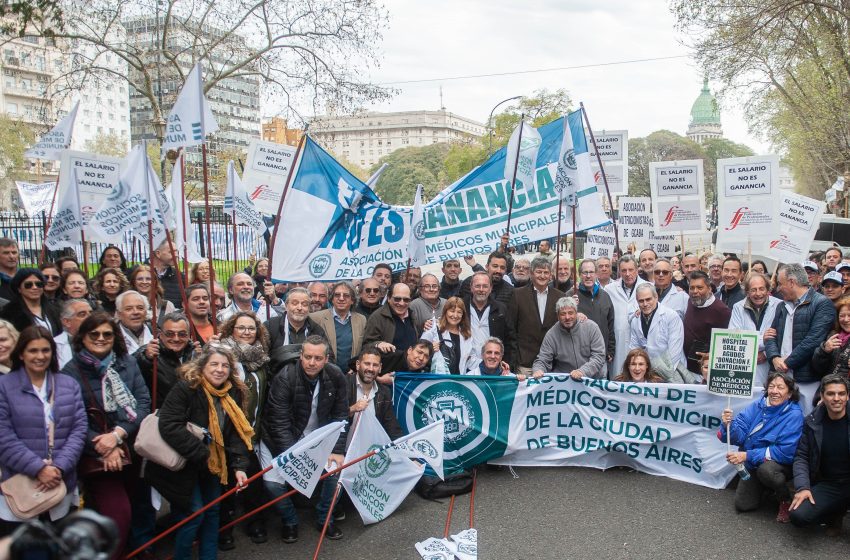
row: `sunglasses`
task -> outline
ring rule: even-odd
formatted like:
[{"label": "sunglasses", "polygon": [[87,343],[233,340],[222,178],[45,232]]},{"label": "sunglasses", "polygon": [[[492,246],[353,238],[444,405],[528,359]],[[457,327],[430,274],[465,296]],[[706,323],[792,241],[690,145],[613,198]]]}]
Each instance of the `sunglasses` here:
[{"label": "sunglasses", "polygon": [[380,292],[380,288],[364,288],[363,292],[370,294],[376,294]]},{"label": "sunglasses", "polygon": [[113,331],[90,331],[85,335],[91,340],[97,340],[101,339],[106,340],[112,340],[115,335]]},{"label": "sunglasses", "polygon": [[671,274],[671,271],[667,270],[655,270],[654,273],[656,275],[662,275],[660,276]]},{"label": "sunglasses", "polygon": [[392,296],[392,301],[396,303],[400,303],[404,302],[405,303],[409,303],[412,299],[409,297],[394,296],[393,298]]},{"label": "sunglasses", "polygon": [[61,280],[61,276],[57,275],[44,275],[47,280],[50,280],[57,281]]},{"label": "sunglasses", "polygon": [[166,338],[171,338],[186,339],[189,337],[189,333],[186,331],[162,331],[162,335]]},{"label": "sunglasses", "polygon": [[23,282],[23,287],[26,289],[39,288],[39,289],[44,287],[44,283],[40,281],[25,281],[27,282]]}]

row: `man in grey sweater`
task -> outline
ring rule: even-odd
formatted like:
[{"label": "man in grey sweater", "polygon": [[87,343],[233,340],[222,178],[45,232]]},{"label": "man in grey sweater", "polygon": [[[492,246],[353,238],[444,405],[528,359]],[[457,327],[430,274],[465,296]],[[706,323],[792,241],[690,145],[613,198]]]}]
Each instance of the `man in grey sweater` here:
[{"label": "man in grey sweater", "polygon": [[578,380],[586,376],[594,378],[603,378],[607,372],[606,363],[606,346],[599,327],[592,320],[578,321],[577,305],[571,297],[563,297],[556,302],[558,321],[546,334],[537,357],[532,365],[533,377],[538,378],[549,372],[569,373],[573,379]]}]

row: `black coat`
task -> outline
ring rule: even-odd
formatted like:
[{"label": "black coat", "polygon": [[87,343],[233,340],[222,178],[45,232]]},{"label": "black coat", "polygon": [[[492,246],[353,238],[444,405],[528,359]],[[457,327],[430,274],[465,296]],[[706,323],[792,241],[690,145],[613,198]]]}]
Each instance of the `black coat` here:
[{"label": "black coat", "polygon": [[326,331],[308,316],[302,329],[297,334],[289,336],[289,344],[284,345],[285,336],[282,327],[289,328],[285,314],[269,319],[266,326],[270,336],[270,343],[268,372],[273,376],[280,372],[285,366],[295,362],[299,359],[301,347],[307,336],[315,334],[327,340]]},{"label": "black coat", "polygon": [[[393,408],[392,392],[388,386],[375,382],[374,384],[379,389],[373,400],[376,416],[379,422],[386,432],[389,437],[394,440],[405,435],[399,424]],[[346,375],[347,380],[349,407],[357,401],[357,382],[356,384],[357,373]],[[350,415],[349,422],[353,422],[353,415]]]},{"label": "black coat", "polygon": [[799,440],[793,462],[793,477],[795,490],[798,491],[811,488],[818,483],[821,477],[821,452],[823,440],[823,422],[827,412],[824,404],[820,404],[804,419],[802,434]]},{"label": "black coat", "polygon": [[[299,360],[285,367],[271,382],[262,420],[262,440],[268,448],[272,456],[276,456],[288,449],[301,438],[310,418],[313,397],[312,388]],[[341,371],[336,365],[328,363],[319,374],[320,391],[316,413],[319,427],[338,421],[348,419],[348,390],[345,378]],[[333,453],[344,454],[346,433],[342,431]]]},{"label": "black coat", "polygon": [[[37,324],[33,316],[22,299],[19,295],[15,295],[0,311],[0,318],[7,320],[20,332],[27,327]],[[50,321],[52,333],[54,337],[61,333],[63,329],[60,318],[60,313],[57,307],[47,302],[46,298],[42,298],[42,311],[46,320]]]},{"label": "black coat", "polygon": [[[186,381],[181,380],[172,388],[159,412],[159,423],[160,433],[164,441],[187,460],[186,466],[179,471],[172,471],[150,461],[145,466],[145,478],[170,502],[184,509],[190,509],[191,499],[200,472],[208,468],[207,463],[210,454],[208,445],[191,434],[186,428],[187,421],[205,428],[209,428],[208,400],[201,386],[193,390]],[[227,459],[227,468],[232,471],[238,470],[245,471],[249,464],[249,451],[228,417],[225,421],[222,433]],[[238,403],[242,403],[242,392],[234,385],[228,394]]]},{"label": "black coat", "polygon": [[[491,297],[490,301],[489,324],[490,336],[496,337],[500,339],[504,346],[504,352],[503,361],[513,365],[517,352],[515,329],[514,325],[516,321],[509,314],[507,305],[495,300]],[[473,308],[470,298],[465,298],[466,309],[470,316],[476,312]]]},{"label": "black coat", "polygon": [[[183,351],[179,354],[172,351],[160,343],[160,352],[157,358],[157,389],[155,399],[155,409],[161,408],[169,392],[179,380],[177,371],[180,366],[194,358],[194,346],[190,340]],[[145,354],[145,346],[141,346],[133,355],[136,360],[149,391],[152,391],[153,362]]]}]

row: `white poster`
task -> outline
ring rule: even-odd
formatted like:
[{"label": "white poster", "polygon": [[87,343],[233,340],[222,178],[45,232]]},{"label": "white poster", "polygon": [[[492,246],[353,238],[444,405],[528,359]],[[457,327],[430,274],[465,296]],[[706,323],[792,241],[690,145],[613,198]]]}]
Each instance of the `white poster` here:
[{"label": "white poster", "polygon": [[84,152],[66,150],[62,154],[60,176],[60,193],[69,188],[73,181],[72,171],[76,169],[79,192],[80,207],[84,224],[88,225],[92,215],[102,206],[114,188],[119,182],[123,167],[123,159]]},{"label": "white poster", "polygon": [[723,252],[748,253],[764,255],[768,249],[769,244],[780,225],[778,215],[780,191],[778,182],[779,168],[779,156],[767,155],[717,160],[718,191],[718,220],[716,250]]},{"label": "white poster", "polygon": [[617,220],[620,240],[624,245],[635,243],[637,247],[644,247],[650,237],[650,233],[654,227],[650,197],[618,197],[619,211]]},{"label": "white poster", "polygon": [[295,158],[296,147],[257,140],[253,140],[250,144],[242,180],[249,197],[260,212],[271,215],[276,215],[279,209],[280,201],[286,181]]},{"label": "white poster", "polygon": [[811,245],[820,223],[821,218],[825,211],[825,203],[790,191],[783,190],[780,195],[781,199],[779,215],[780,227],[779,231],[769,242],[767,256],[780,262],[788,263],[801,262],[807,260]]},{"label": "white poster", "polygon": [[602,161],[611,196],[628,195],[628,131],[624,130],[594,131],[594,138],[596,145],[595,150],[592,142],[588,144],[592,171],[596,180],[596,184],[601,193],[605,192],[603,179],[599,167],[596,154],[597,150]]},{"label": "white poster", "polygon": [[656,254],[660,257],[673,257],[676,253],[676,236],[672,235],[658,235],[653,231],[651,233],[647,247],[655,251]]},{"label": "white poster", "polygon": [[54,197],[56,182],[32,183],[20,181],[15,181],[20,198],[26,210],[28,216],[32,217],[43,213],[47,214],[50,212]]},{"label": "white poster", "polygon": [[704,174],[703,160],[685,160],[681,161],[650,162],[650,190],[653,202],[656,230],[659,234],[697,233],[705,230],[706,224]]},{"label": "white poster", "polygon": [[615,239],[613,226],[607,225],[587,232],[587,236],[584,246],[584,258],[596,259],[600,257],[605,257],[612,258],[615,245]]}]

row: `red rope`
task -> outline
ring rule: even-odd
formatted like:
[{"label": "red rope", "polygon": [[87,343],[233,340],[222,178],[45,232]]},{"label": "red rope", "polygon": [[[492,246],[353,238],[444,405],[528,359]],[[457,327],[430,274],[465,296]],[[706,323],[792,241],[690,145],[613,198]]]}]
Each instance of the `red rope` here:
[{"label": "red rope", "polygon": [[449,509],[448,512],[444,532],[444,538],[448,538],[449,534],[452,515],[455,499],[455,495],[453,494],[450,499]]}]

